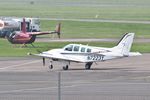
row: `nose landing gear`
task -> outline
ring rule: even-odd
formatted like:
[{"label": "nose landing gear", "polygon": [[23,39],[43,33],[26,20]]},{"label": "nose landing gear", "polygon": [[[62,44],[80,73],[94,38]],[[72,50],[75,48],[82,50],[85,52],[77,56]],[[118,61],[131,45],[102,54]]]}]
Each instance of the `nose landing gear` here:
[{"label": "nose landing gear", "polygon": [[53,69],[53,65],[51,65],[53,64],[49,65],[49,69]]},{"label": "nose landing gear", "polygon": [[49,69],[53,69],[53,61],[50,61],[50,65],[49,66],[48,65]]}]

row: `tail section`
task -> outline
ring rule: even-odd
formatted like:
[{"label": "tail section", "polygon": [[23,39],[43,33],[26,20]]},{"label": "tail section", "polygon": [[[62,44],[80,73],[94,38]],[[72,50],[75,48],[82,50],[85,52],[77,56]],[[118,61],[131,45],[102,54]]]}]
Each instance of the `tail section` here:
[{"label": "tail section", "polygon": [[26,33],[26,25],[25,18],[23,18],[23,22],[21,26],[21,31],[24,33]]},{"label": "tail section", "polygon": [[58,35],[58,38],[60,38],[61,30],[61,24],[60,22],[57,26],[56,24],[55,33],[59,34]]},{"label": "tail section", "polygon": [[118,43],[119,44],[112,49],[118,50],[116,51],[124,55],[125,56],[129,56],[130,50],[133,42],[134,34],[135,33],[126,33],[121,39]]}]

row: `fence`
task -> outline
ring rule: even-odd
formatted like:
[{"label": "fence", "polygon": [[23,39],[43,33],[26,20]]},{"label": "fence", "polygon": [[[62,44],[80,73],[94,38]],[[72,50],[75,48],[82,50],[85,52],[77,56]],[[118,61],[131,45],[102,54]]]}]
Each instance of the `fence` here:
[{"label": "fence", "polygon": [[149,73],[141,73],[143,72],[136,73],[132,72],[110,71],[98,71],[88,70],[90,71],[84,70],[86,71],[83,70],[79,71],[66,71],[56,72],[52,71],[48,72],[0,72],[0,100],[132,100],[150,100],[150,86],[149,79],[144,78],[150,75]]}]

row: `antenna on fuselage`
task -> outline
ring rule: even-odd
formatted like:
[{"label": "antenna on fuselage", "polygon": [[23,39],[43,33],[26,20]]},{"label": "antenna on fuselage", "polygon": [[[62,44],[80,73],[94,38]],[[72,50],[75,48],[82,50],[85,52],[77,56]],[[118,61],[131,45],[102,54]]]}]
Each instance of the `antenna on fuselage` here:
[{"label": "antenna on fuselage", "polygon": [[91,41],[87,41],[89,42],[86,44],[88,46],[89,45]]}]

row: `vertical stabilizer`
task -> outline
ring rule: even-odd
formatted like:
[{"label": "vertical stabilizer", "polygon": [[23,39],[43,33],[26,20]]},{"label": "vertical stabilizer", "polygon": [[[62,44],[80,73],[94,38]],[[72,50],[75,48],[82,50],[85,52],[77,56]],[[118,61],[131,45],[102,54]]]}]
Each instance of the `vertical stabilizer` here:
[{"label": "vertical stabilizer", "polygon": [[61,23],[58,23],[58,25],[56,25],[55,31],[58,35],[59,39],[60,37],[61,31],[60,33],[61,29]]},{"label": "vertical stabilizer", "polygon": [[116,51],[124,55],[125,56],[129,56],[129,53],[133,42],[134,34],[135,33],[126,33],[121,39],[118,43],[118,45],[113,48],[116,50],[118,50]]},{"label": "vertical stabilizer", "polygon": [[26,33],[26,25],[25,18],[23,18],[23,22],[21,27],[21,31],[24,33]]}]

